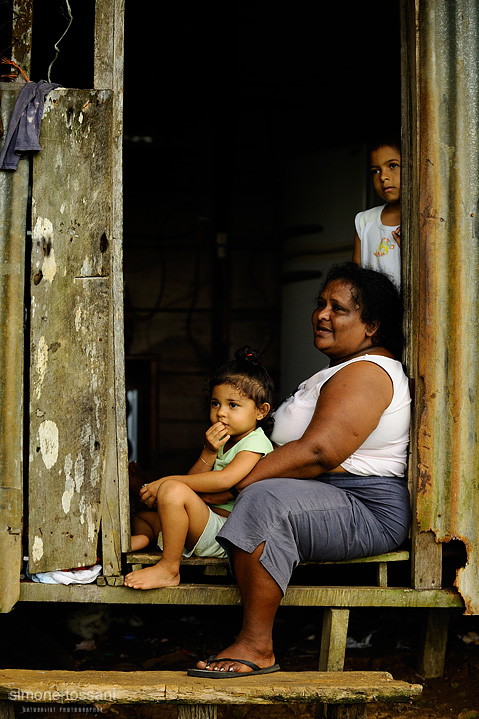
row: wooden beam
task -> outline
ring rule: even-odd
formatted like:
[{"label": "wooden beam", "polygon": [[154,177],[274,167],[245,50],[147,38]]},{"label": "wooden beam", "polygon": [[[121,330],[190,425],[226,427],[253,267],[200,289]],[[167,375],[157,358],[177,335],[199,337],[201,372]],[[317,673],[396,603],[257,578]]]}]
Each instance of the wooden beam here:
[{"label": "wooden beam", "polygon": [[425,679],[437,678],[443,676],[450,615],[449,609],[431,609],[427,611],[427,619],[423,627],[419,651],[418,672],[419,676]]},{"label": "wooden beam", "polygon": [[[21,161],[16,172],[0,172],[0,364],[2,375],[0,386],[0,514],[0,612],[9,612],[18,600],[20,592],[20,574],[22,562],[23,484],[24,402],[24,347],[25,291],[26,220],[28,203],[29,165],[28,161]],[[1,83],[1,115],[5,129],[7,128],[21,88],[19,84]]]},{"label": "wooden beam", "polygon": [[[42,601],[123,604],[196,605],[211,605],[240,606],[241,600],[237,586],[185,584],[176,587],[145,591],[135,590],[122,586],[75,585],[65,586],[23,582],[21,586],[20,600],[25,601]],[[440,608],[463,608],[463,601],[456,590],[450,589],[422,591],[406,588],[350,587],[333,587],[289,586],[281,606],[355,607]]]},{"label": "wooden beam", "polygon": [[[30,76],[31,66],[32,32],[33,8],[33,0],[13,0],[13,7],[12,34],[12,50],[10,59],[18,65],[28,77]],[[15,82],[22,84],[26,81],[20,72]]]},{"label": "wooden beam", "polygon": [[343,671],[344,664],[349,617],[349,609],[326,607],[324,611],[319,664],[319,671]]}]

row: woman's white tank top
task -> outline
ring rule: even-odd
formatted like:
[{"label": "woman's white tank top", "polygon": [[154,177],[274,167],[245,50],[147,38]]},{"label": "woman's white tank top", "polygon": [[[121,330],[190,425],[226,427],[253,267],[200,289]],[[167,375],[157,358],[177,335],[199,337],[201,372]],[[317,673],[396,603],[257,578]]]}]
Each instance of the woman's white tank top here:
[{"label": "woman's white tank top", "polygon": [[383,368],[391,378],[393,385],[393,397],[390,404],[383,413],[377,426],[362,445],[340,465],[348,472],[363,476],[403,476],[405,471],[409,438],[410,412],[410,401],[409,382],[403,370],[401,363],[393,359],[378,355],[364,355],[335,366],[323,369],[301,384],[293,395],[287,398],[273,414],[275,422],[270,440],[278,446],[300,438],[311,421],[322,386],[337,372],[349,364],[360,361],[371,361]]}]

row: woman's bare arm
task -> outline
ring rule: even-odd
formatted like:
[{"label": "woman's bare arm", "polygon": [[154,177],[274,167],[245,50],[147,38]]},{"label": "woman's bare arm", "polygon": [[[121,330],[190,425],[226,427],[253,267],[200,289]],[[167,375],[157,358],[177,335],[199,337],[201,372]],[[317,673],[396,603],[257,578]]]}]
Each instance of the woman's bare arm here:
[{"label": "woman's bare arm", "polygon": [[236,487],[240,490],[252,483],[263,479],[272,477],[313,478],[321,474],[335,469],[356,450],[360,447],[377,425],[383,412],[391,402],[393,393],[392,381],[387,373],[376,364],[366,361],[351,364],[340,370],[323,386],[311,422],[302,437],[275,449],[275,451],[264,457]]},{"label": "woman's bare arm", "polygon": [[361,241],[358,235],[357,231],[355,231],[354,240],[354,246],[353,250],[352,261],[361,266]]},{"label": "woman's bare arm", "polygon": [[141,500],[146,503],[150,499],[156,499],[159,487],[165,480],[172,479],[181,482],[187,485],[196,492],[220,492],[228,489],[234,486],[250,472],[261,458],[262,454],[246,450],[241,450],[228,465],[221,470],[201,472],[197,474],[179,475],[173,475],[156,480],[143,487],[140,491]]}]

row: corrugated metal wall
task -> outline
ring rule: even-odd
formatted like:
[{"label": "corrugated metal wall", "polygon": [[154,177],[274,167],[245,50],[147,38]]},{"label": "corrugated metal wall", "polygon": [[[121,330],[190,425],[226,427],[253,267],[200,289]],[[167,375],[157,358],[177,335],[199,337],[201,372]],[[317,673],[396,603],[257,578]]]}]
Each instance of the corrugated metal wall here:
[{"label": "corrugated metal wall", "polygon": [[411,324],[417,334],[411,340],[416,344],[417,428],[417,518],[420,532],[434,531],[436,541],[463,540],[468,553],[468,563],[459,571],[456,583],[471,613],[479,613],[478,543],[479,539],[479,414],[477,405],[479,378],[479,231],[478,227],[479,157],[479,5],[476,0],[415,0],[417,38],[409,41],[409,52],[416,50],[416,96],[413,100],[411,133],[418,135],[411,145],[416,155],[406,173],[413,196],[410,201],[409,228],[411,247],[410,261],[418,264],[405,272],[412,277]]}]

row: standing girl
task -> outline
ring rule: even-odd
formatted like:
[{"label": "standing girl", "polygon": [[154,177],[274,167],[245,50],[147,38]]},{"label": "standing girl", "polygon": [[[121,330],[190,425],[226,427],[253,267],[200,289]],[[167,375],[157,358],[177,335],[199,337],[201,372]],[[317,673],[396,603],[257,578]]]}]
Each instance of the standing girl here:
[{"label": "standing girl", "polygon": [[383,141],[370,150],[370,170],[375,191],[386,204],[358,213],[355,219],[355,228],[354,249],[352,259],[356,264],[388,274],[398,289],[401,285],[401,265],[400,232],[401,212],[400,207],[401,185],[401,153],[398,140]]},{"label": "standing girl", "polygon": [[151,508],[156,505],[156,512],[141,511],[133,518],[132,552],[142,549],[158,538],[158,545],[163,552],[161,559],[156,565],[132,572],[125,577],[125,585],[135,589],[148,589],[179,585],[180,579],[179,567],[182,555],[226,557],[226,554],[215,538],[233,508],[234,499],[224,504],[208,506],[197,494],[201,492],[217,492],[232,488],[248,474],[262,457],[272,451],[273,447],[262,428],[271,409],[273,390],[273,383],[266,369],[261,365],[259,352],[246,346],[236,352],[234,360],[221,367],[210,381],[210,420],[212,424],[205,434],[205,444],[199,457],[187,474],[162,478],[145,485],[140,491],[141,500]]}]

